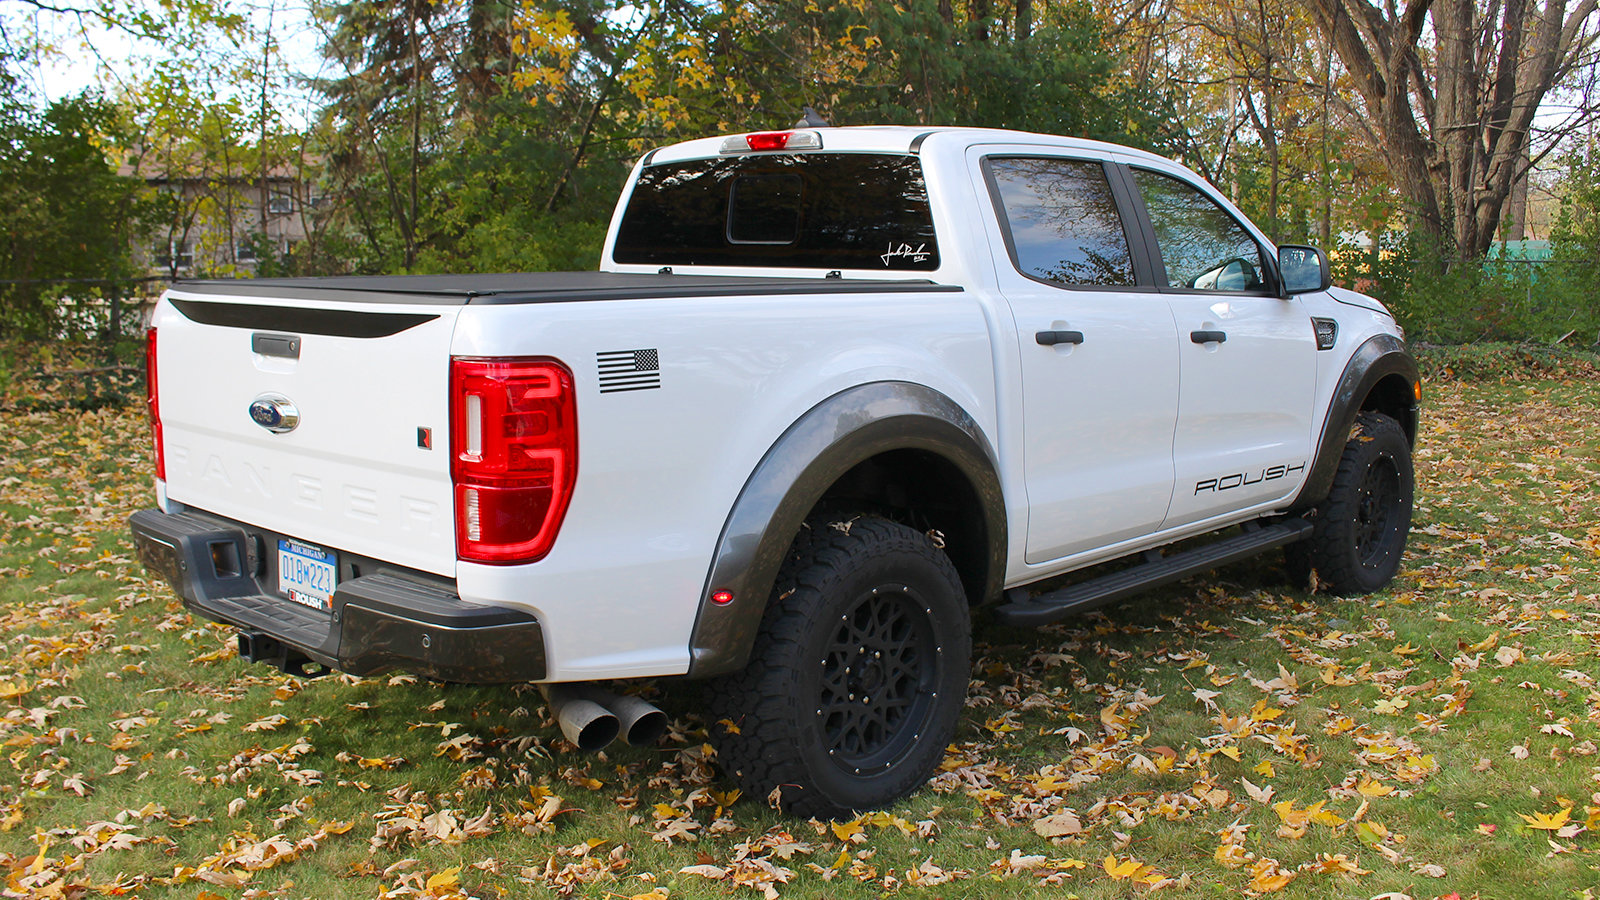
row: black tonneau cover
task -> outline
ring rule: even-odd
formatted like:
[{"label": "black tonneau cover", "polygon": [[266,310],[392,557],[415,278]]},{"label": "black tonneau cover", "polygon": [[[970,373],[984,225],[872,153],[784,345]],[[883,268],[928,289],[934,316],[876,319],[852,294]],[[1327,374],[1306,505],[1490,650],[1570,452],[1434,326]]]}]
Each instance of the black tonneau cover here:
[{"label": "black tonneau cover", "polygon": [[801,277],[769,277],[610,273],[600,272],[545,272],[541,273],[314,277],[279,279],[181,280],[172,284],[172,290],[188,294],[273,299],[332,300],[344,302],[419,303],[434,305],[498,304],[782,294],[961,291],[961,286],[939,284],[926,280],[890,280]]}]

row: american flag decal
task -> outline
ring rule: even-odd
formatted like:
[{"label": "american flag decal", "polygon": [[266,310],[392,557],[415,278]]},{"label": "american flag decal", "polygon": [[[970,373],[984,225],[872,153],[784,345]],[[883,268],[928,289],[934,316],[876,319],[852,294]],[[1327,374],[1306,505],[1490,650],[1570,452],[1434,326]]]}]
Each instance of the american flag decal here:
[{"label": "american flag decal", "polygon": [[658,350],[652,349],[597,352],[600,393],[660,389],[660,368]]}]

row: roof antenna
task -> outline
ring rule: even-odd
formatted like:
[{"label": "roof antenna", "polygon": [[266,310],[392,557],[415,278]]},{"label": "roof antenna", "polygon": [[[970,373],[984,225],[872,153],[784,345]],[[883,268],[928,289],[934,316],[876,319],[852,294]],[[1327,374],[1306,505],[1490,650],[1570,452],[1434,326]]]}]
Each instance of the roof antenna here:
[{"label": "roof antenna", "polygon": [[830,122],[819,114],[813,107],[808,105],[803,107],[803,117],[796,123],[794,127],[801,128],[832,127]]}]

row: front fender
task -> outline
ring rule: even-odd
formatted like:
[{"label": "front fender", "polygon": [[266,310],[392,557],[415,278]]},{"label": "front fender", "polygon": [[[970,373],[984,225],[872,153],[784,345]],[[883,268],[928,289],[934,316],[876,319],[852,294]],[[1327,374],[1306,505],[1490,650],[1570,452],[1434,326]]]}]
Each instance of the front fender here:
[{"label": "front fender", "polygon": [[[769,449],[746,482],[723,527],[703,591],[691,640],[691,677],[707,677],[739,670],[746,665],[777,574],[800,527],[830,486],[857,465],[883,452],[912,449],[932,452],[952,464],[967,479],[982,508],[983,534],[988,553],[987,568],[981,584],[967,584],[972,601],[981,601],[998,596],[1004,576],[1006,539],[1005,510],[993,448],[972,417],[950,398],[924,385],[902,382],[877,382],[849,388],[817,404],[786,430]],[[716,592],[731,592],[733,601],[719,606],[710,599]]]},{"label": "front fender", "polygon": [[1368,400],[1386,379],[1401,379],[1405,385],[1403,396],[1395,391],[1379,409],[1395,415],[1413,446],[1416,440],[1419,413],[1414,391],[1420,378],[1418,366],[1401,339],[1392,335],[1380,334],[1368,339],[1355,352],[1345,367],[1331,399],[1311,471],[1294,506],[1295,511],[1313,507],[1326,497],[1334,479],[1345,444],[1358,413],[1369,406]]}]

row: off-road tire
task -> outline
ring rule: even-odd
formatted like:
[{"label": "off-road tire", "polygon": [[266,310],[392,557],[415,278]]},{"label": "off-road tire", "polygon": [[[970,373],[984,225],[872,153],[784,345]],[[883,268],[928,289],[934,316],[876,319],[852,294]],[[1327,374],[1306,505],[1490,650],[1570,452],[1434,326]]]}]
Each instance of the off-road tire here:
[{"label": "off-road tire", "polygon": [[964,705],[971,651],[969,608],[956,569],[931,538],[909,527],[880,518],[864,517],[847,522],[848,531],[825,522],[811,522],[795,542],[777,580],[746,670],[708,683],[709,726],[720,764],[758,803],[776,794],[780,809],[791,815],[829,819],[883,806],[910,794],[923,784],[943,757]]},{"label": "off-road tire", "polygon": [[[1303,552],[1319,583],[1340,595],[1366,594],[1383,588],[1398,571],[1409,531],[1414,492],[1414,475],[1409,443],[1403,430],[1393,418],[1377,412],[1360,412],[1344,449],[1328,496],[1315,514],[1313,535],[1305,542]],[[1290,554],[1291,573],[1295,556]]]}]

